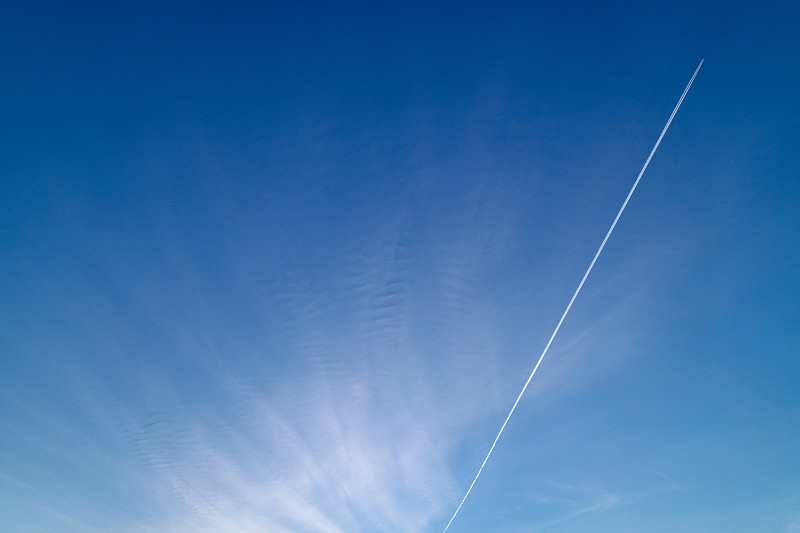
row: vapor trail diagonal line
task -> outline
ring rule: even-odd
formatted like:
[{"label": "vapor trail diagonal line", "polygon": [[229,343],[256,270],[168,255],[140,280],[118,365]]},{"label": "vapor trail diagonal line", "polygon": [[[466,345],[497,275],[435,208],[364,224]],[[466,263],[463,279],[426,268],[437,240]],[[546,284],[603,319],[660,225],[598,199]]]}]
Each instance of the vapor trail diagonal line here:
[{"label": "vapor trail diagonal line", "polygon": [[585,273],[556,326],[537,362],[526,381],[501,427],[478,471],[457,508],[442,532],[446,532],[459,512],[481,474],[508,422],[545,356],[561,326],[596,262],[640,181],[644,173],[682,103],[702,65],[702,59],[684,90],[630,190]]}]

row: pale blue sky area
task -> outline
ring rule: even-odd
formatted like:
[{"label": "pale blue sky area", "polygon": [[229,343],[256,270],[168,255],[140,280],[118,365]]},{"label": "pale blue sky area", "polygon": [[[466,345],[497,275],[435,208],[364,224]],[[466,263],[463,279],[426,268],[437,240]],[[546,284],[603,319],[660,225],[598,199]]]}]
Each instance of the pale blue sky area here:
[{"label": "pale blue sky area", "polygon": [[439,533],[446,526],[699,60],[705,64],[587,283],[450,532],[800,532],[800,183],[798,176],[800,10],[795,3],[557,3],[329,3],[207,5],[199,3],[12,3],[3,7],[0,31],[0,532]]}]

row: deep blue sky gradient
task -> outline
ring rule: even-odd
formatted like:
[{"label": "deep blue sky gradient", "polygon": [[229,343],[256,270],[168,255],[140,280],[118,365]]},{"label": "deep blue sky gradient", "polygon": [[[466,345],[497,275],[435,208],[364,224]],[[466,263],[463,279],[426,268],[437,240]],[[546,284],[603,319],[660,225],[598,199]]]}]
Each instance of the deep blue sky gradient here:
[{"label": "deep blue sky gradient", "polygon": [[800,283],[800,180],[798,176],[800,9],[793,3],[565,3],[292,4],[10,3],[0,16],[0,407],[0,531],[29,532],[438,532],[445,526],[700,58],[706,62],[612,238],[451,532],[800,531]]}]

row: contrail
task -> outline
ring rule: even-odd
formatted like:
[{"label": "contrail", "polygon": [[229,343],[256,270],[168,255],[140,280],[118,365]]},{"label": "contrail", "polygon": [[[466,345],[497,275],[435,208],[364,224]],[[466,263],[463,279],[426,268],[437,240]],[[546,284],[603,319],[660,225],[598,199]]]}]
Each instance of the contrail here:
[{"label": "contrail", "polygon": [[688,83],[639,173],[635,181],[590,264],[557,324],[544,349],[502,425],[478,471],[460,503],[442,533],[446,532],[459,512],[470,493],[492,453],[508,422],[545,356],[554,339],[577,297],[623,212],[664,136],[681,105],[704,61],[702,59]]}]

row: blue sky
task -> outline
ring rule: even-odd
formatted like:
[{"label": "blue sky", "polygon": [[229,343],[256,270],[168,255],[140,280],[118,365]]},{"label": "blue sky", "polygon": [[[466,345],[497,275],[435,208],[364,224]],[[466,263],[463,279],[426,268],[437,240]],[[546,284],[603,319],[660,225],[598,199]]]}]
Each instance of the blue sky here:
[{"label": "blue sky", "polygon": [[11,2],[0,18],[0,147],[0,532],[439,532],[447,524],[698,61],[706,62],[618,226],[474,489],[449,532],[800,532],[800,283],[800,181],[797,174],[800,9],[788,2],[711,4],[484,3],[235,5],[116,3],[109,5]]}]

